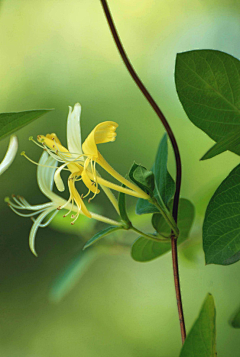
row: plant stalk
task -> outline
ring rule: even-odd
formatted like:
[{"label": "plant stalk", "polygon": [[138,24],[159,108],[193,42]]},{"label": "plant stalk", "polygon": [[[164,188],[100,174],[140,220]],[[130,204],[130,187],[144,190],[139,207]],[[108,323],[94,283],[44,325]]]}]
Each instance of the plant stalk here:
[{"label": "plant stalk", "polygon": [[[138,76],[131,63],[124,49],[114,23],[106,0],[100,0],[111,32],[118,50],[124,63],[128,69],[129,73],[138,87],[149,103],[159,118],[168,134],[170,140],[172,145],[175,157],[176,165],[176,188],[173,205],[172,216],[177,224],[178,209],[180,193],[181,183],[181,175],[182,177],[181,168],[181,160],[179,151],[177,143],[174,135],[170,126],[163,113],[146,88]],[[172,247],[172,255],[174,278],[178,310],[180,325],[182,339],[182,343],[184,343],[186,336],[185,324],[184,319],[181,295],[179,275],[178,265],[177,246],[177,240],[173,232],[171,237]]]},{"label": "plant stalk", "polygon": [[155,237],[155,236],[151,234],[147,234],[132,226],[130,229],[134,231],[140,235],[146,238],[154,241],[160,243],[158,242],[166,243],[170,241],[170,238],[162,236],[159,235]]}]

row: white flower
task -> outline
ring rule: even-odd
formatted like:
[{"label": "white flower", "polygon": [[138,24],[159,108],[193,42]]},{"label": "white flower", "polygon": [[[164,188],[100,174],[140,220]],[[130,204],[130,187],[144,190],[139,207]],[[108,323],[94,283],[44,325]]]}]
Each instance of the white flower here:
[{"label": "white flower", "polygon": [[[29,239],[29,245],[32,252],[36,257],[37,255],[35,248],[35,239],[37,231],[39,227],[46,227],[60,210],[58,209],[63,207],[70,210],[66,215],[71,212],[75,212],[78,214],[83,214],[78,207],[70,203],[53,192],[54,175],[57,165],[57,161],[53,157],[49,156],[47,152],[43,152],[38,164],[37,171],[37,179],[38,185],[43,194],[51,201],[44,204],[36,205],[30,205],[23,197],[19,196],[12,196],[13,202],[8,197],[6,200],[10,208],[16,213],[21,216],[26,217],[30,216],[34,222],[30,232]],[[91,212],[91,218],[113,225],[120,225],[120,223],[102,216],[96,214]],[[30,211],[30,213],[21,213],[21,211]],[[31,217],[39,215],[36,219]]]},{"label": "white flower", "polygon": [[18,141],[16,136],[14,135],[13,134],[10,138],[8,149],[4,158],[0,164],[0,175],[4,173],[12,163],[16,155],[18,148]]}]

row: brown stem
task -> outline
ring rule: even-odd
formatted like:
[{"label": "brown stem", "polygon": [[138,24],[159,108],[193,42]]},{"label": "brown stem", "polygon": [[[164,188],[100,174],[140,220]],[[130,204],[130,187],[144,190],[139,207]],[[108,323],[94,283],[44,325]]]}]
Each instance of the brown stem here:
[{"label": "brown stem", "polygon": [[[176,222],[177,222],[179,200],[180,195],[181,179],[181,162],[180,155],[177,143],[174,135],[171,128],[168,123],[163,113],[146,88],[138,76],[133,67],[124,49],[118,34],[114,23],[106,0],[100,0],[112,34],[114,40],[122,59],[126,66],[131,76],[136,84],[151,106],[159,118],[168,134],[172,145],[175,157],[176,165],[176,189],[174,197],[173,207],[172,214]],[[174,279],[177,301],[179,317],[182,340],[184,343],[186,336],[185,327],[181,297],[180,285],[178,268],[177,245],[176,239],[172,235],[172,257],[173,263]]]},{"label": "brown stem", "polygon": [[174,282],[175,286],[176,296],[178,311],[180,326],[182,341],[183,344],[186,338],[186,333],[184,316],[182,302],[180,286],[179,272],[178,265],[177,243],[177,238],[176,240],[174,236],[171,237],[172,255],[173,270],[174,278]]}]

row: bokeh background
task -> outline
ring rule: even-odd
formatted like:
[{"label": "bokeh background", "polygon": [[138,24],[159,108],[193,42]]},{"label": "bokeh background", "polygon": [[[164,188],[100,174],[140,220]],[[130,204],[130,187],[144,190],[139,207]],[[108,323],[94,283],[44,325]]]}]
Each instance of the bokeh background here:
[{"label": "bokeh background", "polygon": [[[60,216],[49,228],[39,230],[37,237],[38,258],[34,257],[28,247],[28,236],[31,225],[31,219],[18,217],[4,204],[4,197],[14,193],[23,195],[32,203],[47,202],[37,187],[35,166],[18,154],[13,166],[0,178],[0,211],[1,230],[0,244],[1,312],[0,355],[6,357],[96,357],[120,356],[129,357],[177,357],[181,347],[170,254],[149,263],[137,263],[130,258],[130,248],[120,243],[128,244],[136,237],[132,234],[105,239],[105,244],[112,243],[108,250],[102,242],[84,258],[81,252],[82,245],[99,227],[88,220],[80,218],[74,229],[63,223]],[[120,59],[108,29],[99,0],[6,0],[0,2],[0,79],[0,112],[45,108],[56,108],[52,112],[19,131],[20,152],[24,149],[32,159],[37,161],[42,151],[28,140],[28,136],[56,132],[64,144],[66,143],[66,119],[69,105],[80,102],[82,106],[82,135],[84,139],[97,123],[111,119],[119,124],[117,141],[113,144],[102,145],[101,152],[118,171],[125,175],[134,160],[150,168],[160,139],[164,131],[157,118],[129,76]],[[196,205],[196,217],[190,241],[180,248],[180,268],[183,300],[188,332],[208,291],[215,297],[217,312],[217,342],[218,356],[240,356],[239,331],[230,328],[228,320],[239,304],[239,263],[231,266],[205,266],[201,242],[201,226],[207,202],[219,184],[238,163],[240,158],[231,153],[225,153],[209,161],[199,162],[200,158],[212,144],[211,140],[188,120],[177,98],[174,83],[174,66],[176,53],[194,49],[218,49],[240,58],[239,36],[240,32],[240,3],[236,0],[109,0],[109,4],[127,51],[138,73],[164,112],[172,126],[181,150],[183,165],[182,197],[190,199]],[[102,193],[93,203],[94,210],[114,218],[115,214]],[[133,221],[144,229],[148,229],[150,217],[134,217],[134,200],[129,199]],[[5,138],[0,144],[0,153],[3,158],[9,140]],[[174,159],[169,149],[169,169],[174,175]]]}]

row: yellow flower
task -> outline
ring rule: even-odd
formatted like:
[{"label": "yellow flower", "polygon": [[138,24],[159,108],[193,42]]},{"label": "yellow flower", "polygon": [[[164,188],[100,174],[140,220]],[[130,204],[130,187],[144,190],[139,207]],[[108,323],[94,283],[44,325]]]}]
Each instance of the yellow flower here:
[{"label": "yellow flower", "polygon": [[[127,180],[112,168],[102,156],[98,150],[97,145],[102,143],[106,143],[114,141],[116,137],[116,129],[119,125],[113,121],[108,121],[98,124],[90,134],[81,146],[80,121],[81,106],[77,103],[73,109],[69,106],[69,113],[67,121],[67,135],[68,149],[62,145],[56,134],[39,135],[37,138],[47,152],[56,160],[62,164],[56,171],[54,175],[54,181],[59,191],[65,190],[61,175],[61,170],[67,170],[71,172],[68,181],[68,186],[70,194],[68,202],[74,202],[80,210],[87,216],[91,216],[82,199],[87,196],[92,192],[93,196],[90,200],[94,198],[100,191],[99,184],[105,192],[118,212],[117,201],[110,189],[125,193],[137,197],[147,199],[150,197],[137,186]],[[127,189],[101,178],[96,169],[96,164],[98,164],[106,170],[110,174],[121,183],[128,187]],[[81,179],[88,189],[88,193],[84,197],[78,193],[75,183]]]}]

